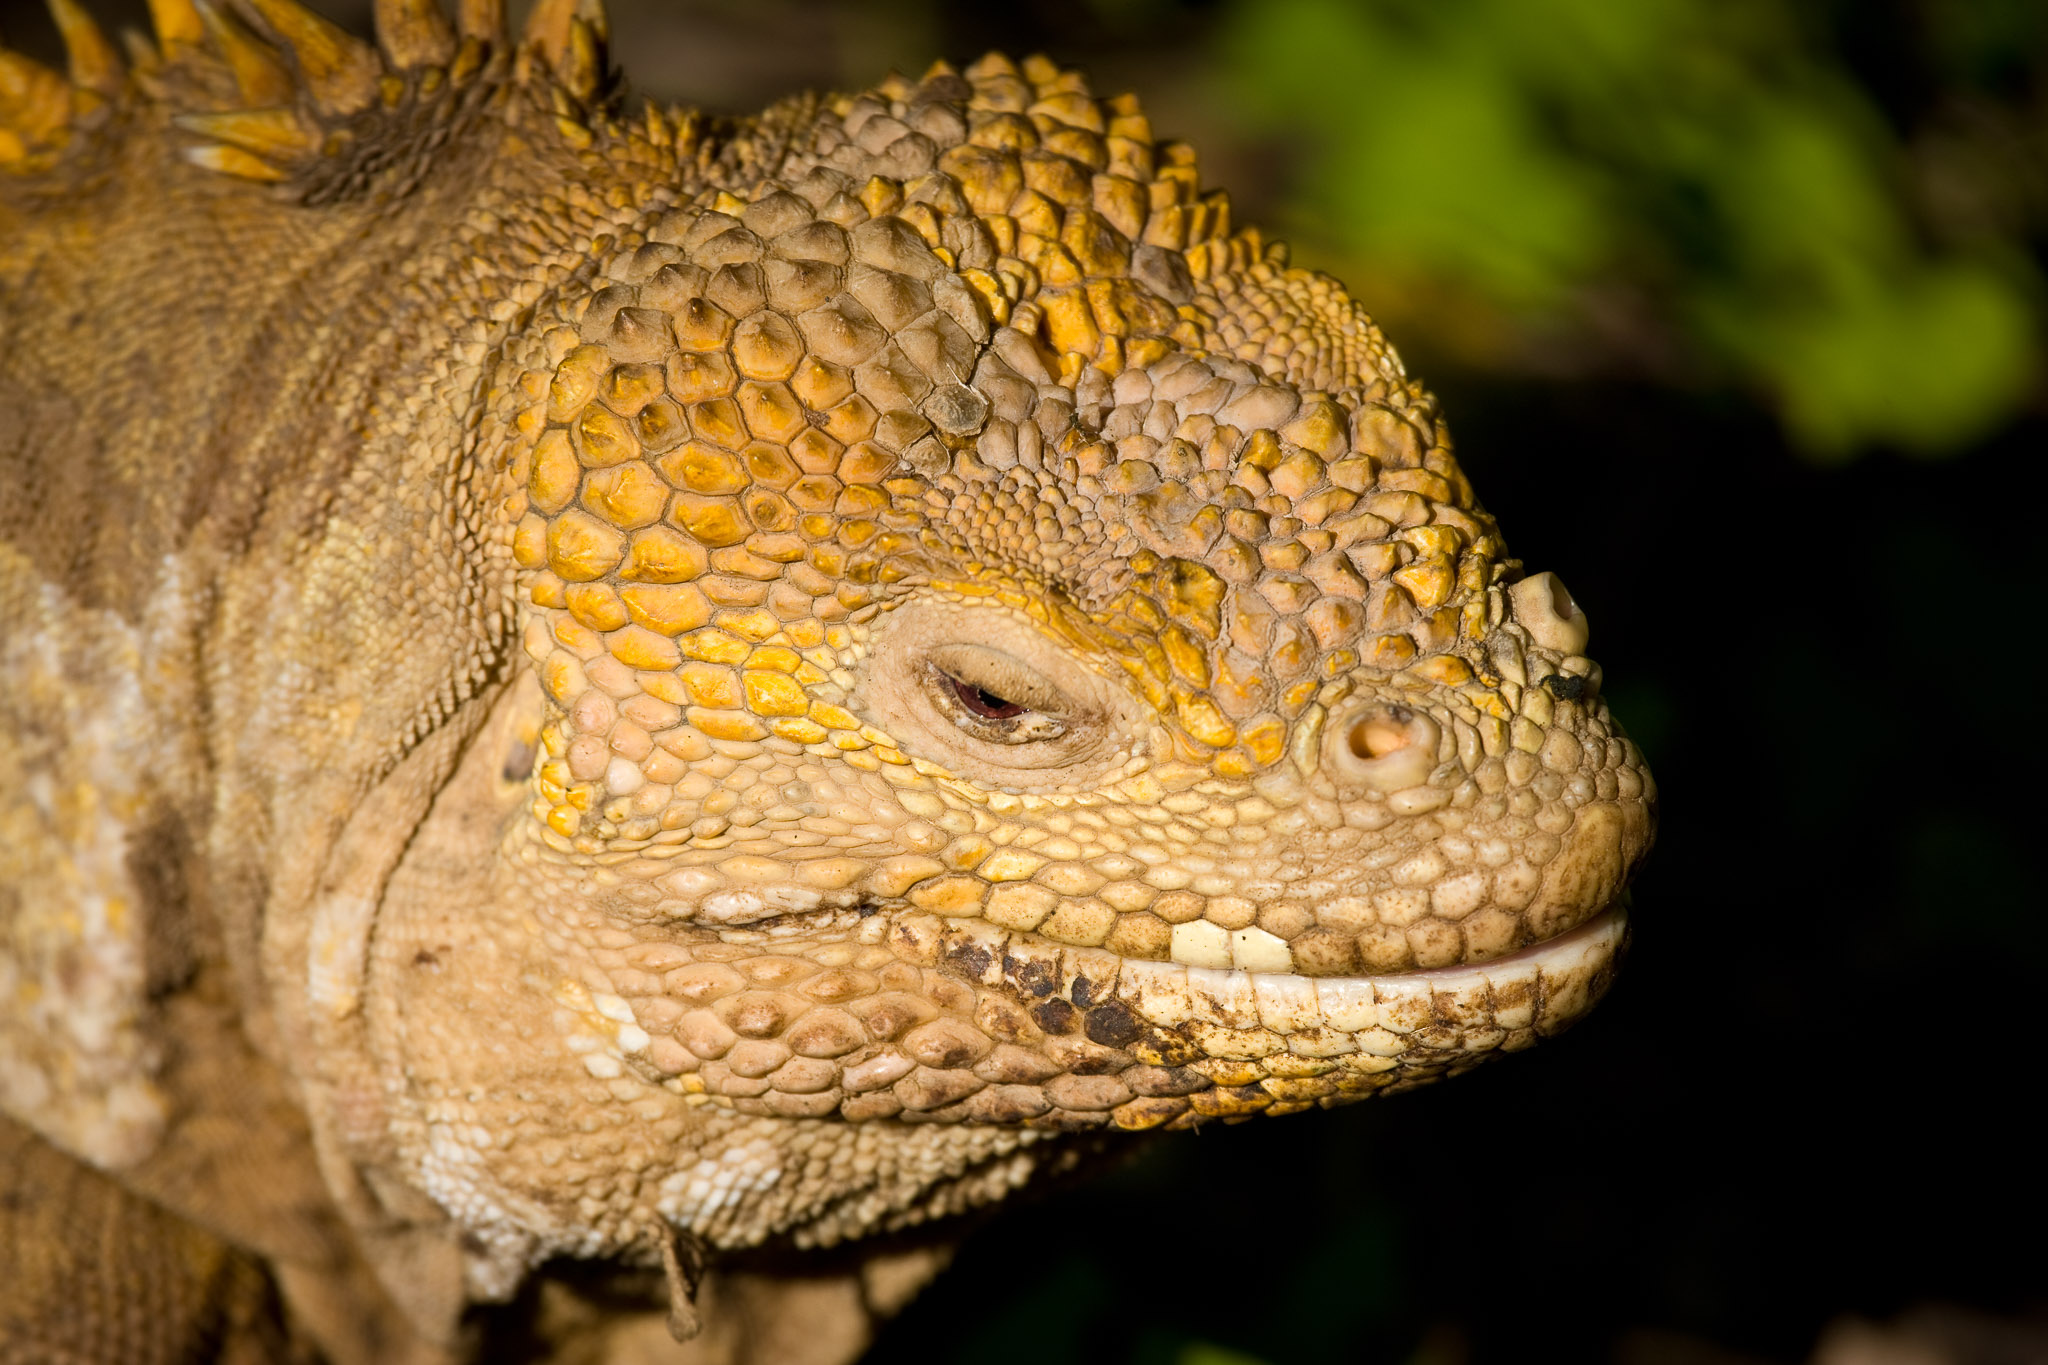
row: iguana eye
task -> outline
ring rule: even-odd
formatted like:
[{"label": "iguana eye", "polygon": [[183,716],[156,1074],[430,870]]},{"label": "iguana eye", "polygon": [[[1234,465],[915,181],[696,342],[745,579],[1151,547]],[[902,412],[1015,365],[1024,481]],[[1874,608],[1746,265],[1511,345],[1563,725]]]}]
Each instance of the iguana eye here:
[{"label": "iguana eye", "polygon": [[1085,782],[1151,740],[1144,703],[1124,689],[1113,674],[1021,612],[991,603],[922,598],[892,608],[877,622],[848,699],[849,709],[893,737],[904,753],[984,785],[1030,790]]},{"label": "iguana eye", "polygon": [[1010,745],[1029,744],[1057,738],[1067,732],[1067,715],[1075,709],[1058,687],[1015,656],[994,647],[974,644],[943,644],[929,651],[927,684],[937,708],[964,732],[987,742]]}]

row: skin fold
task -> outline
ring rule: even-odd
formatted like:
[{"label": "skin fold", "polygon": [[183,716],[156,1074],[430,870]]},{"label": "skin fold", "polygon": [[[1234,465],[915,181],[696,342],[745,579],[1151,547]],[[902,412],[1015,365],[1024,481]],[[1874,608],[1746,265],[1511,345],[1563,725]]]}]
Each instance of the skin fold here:
[{"label": "skin fold", "polygon": [[[0,1100],[9,1139],[147,1250],[113,1268],[44,1201],[0,1319],[0,1340],[134,1361],[296,1350],[309,1359],[457,1361],[493,1348],[491,1305],[516,1300],[531,1359],[844,1360],[939,1267],[957,1218],[1146,1132],[1299,1112],[1427,1082],[1564,1029],[1603,992],[1625,939],[1624,887],[1652,840],[1656,788],[1604,703],[1583,614],[1553,575],[1525,573],[1460,471],[1436,405],[1345,291],[1248,227],[1129,96],[1097,99],[1075,72],[998,56],[728,120],[625,102],[606,72],[602,12],[547,0],[515,40],[489,3],[380,2],[376,49],[283,0],[218,11],[166,0],[125,58],[63,0],[68,75],[0,55],[0,779]],[[131,1332],[67,1287],[120,1271],[165,1304]]]}]

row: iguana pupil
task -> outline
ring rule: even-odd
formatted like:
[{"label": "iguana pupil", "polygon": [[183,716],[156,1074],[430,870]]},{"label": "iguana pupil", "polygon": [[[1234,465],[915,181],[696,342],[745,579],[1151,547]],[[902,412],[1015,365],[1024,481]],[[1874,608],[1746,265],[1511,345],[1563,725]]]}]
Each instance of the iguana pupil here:
[{"label": "iguana pupil", "polygon": [[957,699],[972,713],[986,719],[1010,719],[1024,714],[1028,708],[947,674],[946,680]]}]

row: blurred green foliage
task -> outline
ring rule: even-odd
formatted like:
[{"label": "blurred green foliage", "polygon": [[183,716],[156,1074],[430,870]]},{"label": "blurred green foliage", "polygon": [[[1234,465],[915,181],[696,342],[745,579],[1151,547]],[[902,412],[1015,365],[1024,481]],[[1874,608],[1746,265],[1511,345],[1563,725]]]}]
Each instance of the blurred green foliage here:
[{"label": "blurred green foliage", "polygon": [[[2011,418],[2039,381],[2042,276],[2023,221],[1946,242],[1914,199],[1907,145],[1842,59],[1815,35],[1827,26],[1786,0],[1377,0],[1236,0],[1215,32],[1216,76],[1238,115],[1272,131],[1289,157],[1281,211],[1308,258],[1348,278],[1399,326],[1467,362],[1491,366],[1593,343],[1593,350],[1688,381],[1736,382],[1764,391],[1807,453],[1837,457],[1877,443],[1925,453],[1953,453]],[[1928,8],[1932,57],[1949,86],[1999,93],[2048,39],[2048,6],[1972,3]]]},{"label": "blurred green foliage", "polygon": [[1265,1365],[1264,1361],[1257,1357],[1206,1342],[1192,1342],[1183,1347],[1178,1356],[1176,1365]]}]

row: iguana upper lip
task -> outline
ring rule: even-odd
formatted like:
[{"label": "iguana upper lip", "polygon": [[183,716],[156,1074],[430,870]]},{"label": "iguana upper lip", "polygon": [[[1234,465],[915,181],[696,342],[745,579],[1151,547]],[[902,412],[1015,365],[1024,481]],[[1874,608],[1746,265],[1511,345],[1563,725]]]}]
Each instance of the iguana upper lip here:
[{"label": "iguana upper lip", "polygon": [[[1576,959],[1589,951],[1614,950],[1626,939],[1627,915],[1623,902],[1617,901],[1563,933],[1482,962],[1453,964],[1441,967],[1388,973],[1324,977],[1303,977],[1299,979],[1321,982],[1392,982],[1449,983],[1524,971],[1569,958]],[[1172,963],[1143,962],[1138,965],[1149,968],[1171,968],[1214,975],[1271,976],[1292,977],[1295,973],[1255,973],[1232,969],[1185,967]]]},{"label": "iguana upper lip", "polygon": [[[1323,1028],[1343,1033],[1411,1031],[1481,1008],[1502,1028],[1555,1032],[1581,1016],[1600,994],[1627,938],[1627,911],[1618,900],[1567,932],[1487,962],[1370,976],[1316,977],[1123,958],[1094,949],[1089,974],[1102,978],[1088,988],[1093,1000],[1118,999],[1151,1022],[1165,1026],[1187,1023],[1236,1029],[1266,1027],[1284,1034]],[[1055,961],[1058,946],[1027,935],[1007,935],[998,948],[984,922],[962,921],[938,937],[937,956],[980,968],[965,974],[995,985],[981,973],[999,971],[1004,985],[1019,989],[1033,961]]]},{"label": "iguana upper lip", "polygon": [[1579,952],[1595,941],[1610,943],[1615,950],[1624,945],[1627,935],[1627,913],[1624,901],[1618,900],[1562,934],[1527,945],[1510,953],[1478,963],[1461,964],[1360,978],[1374,980],[1448,980],[1495,972],[1532,962],[1540,963],[1558,955]]},{"label": "iguana upper lip", "polygon": [[[1409,1037],[1438,1029],[1450,1040],[1472,1029],[1559,1031],[1582,1016],[1604,991],[1627,938],[1627,913],[1619,901],[1566,933],[1487,962],[1372,976],[1312,977],[1178,966],[1170,963],[1124,963],[1115,992],[1140,1014],[1165,1025],[1175,1013],[1191,1023],[1234,1029],[1261,1027],[1286,1035],[1324,1030],[1361,1038],[1369,1050],[1402,1051]],[[1162,1003],[1148,1009],[1147,995],[1157,995]]]}]

